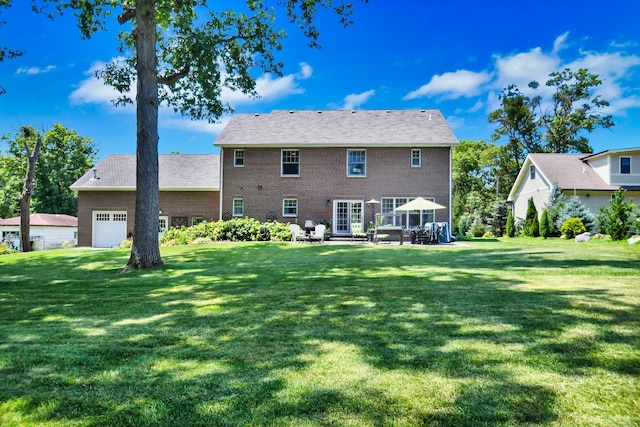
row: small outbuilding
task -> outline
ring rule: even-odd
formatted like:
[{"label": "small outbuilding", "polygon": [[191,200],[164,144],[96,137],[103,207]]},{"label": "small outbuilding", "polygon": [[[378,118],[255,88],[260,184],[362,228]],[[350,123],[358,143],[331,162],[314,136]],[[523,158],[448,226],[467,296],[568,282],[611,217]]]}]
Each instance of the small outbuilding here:
[{"label": "small outbuilding", "polygon": [[[78,221],[76,217],[64,214],[35,213],[30,215],[30,239],[32,243],[32,250],[44,250],[61,248],[65,247],[76,246],[78,229]],[[0,233],[2,243],[14,249],[20,249],[20,217],[12,217],[14,218],[0,219]]]}]

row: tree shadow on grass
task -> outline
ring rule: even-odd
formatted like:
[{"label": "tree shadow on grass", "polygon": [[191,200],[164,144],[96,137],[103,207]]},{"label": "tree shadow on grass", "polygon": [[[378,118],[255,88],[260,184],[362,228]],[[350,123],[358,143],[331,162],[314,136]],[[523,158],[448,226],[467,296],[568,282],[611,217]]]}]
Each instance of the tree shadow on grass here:
[{"label": "tree shadow on grass", "polygon": [[[396,423],[412,425],[544,424],[556,421],[557,393],[552,385],[524,383],[510,365],[562,375],[588,376],[593,368],[624,375],[637,374],[637,357],[626,355],[613,361],[602,356],[599,348],[612,340],[637,348],[638,305],[621,306],[615,293],[604,289],[554,290],[534,291],[518,288],[529,283],[515,273],[503,277],[495,272],[507,266],[530,273],[539,268],[560,268],[579,261],[586,270],[601,268],[599,259],[558,258],[552,249],[529,254],[517,248],[461,249],[441,251],[407,248],[333,247],[253,244],[179,250],[165,257],[166,266],[161,271],[116,275],[79,267],[67,268],[75,262],[118,263],[103,256],[44,261],[45,267],[25,269],[24,277],[2,286],[0,324],[4,361],[0,366],[0,375],[8,380],[0,388],[0,412],[15,413],[35,421],[80,422],[87,425],[182,425],[347,424],[382,425]],[[591,335],[562,338],[564,330],[590,325]],[[38,287],[31,280],[44,269],[52,274]],[[608,267],[623,275],[628,269],[623,259]],[[16,411],[9,408],[19,397],[23,405]],[[431,404],[418,404],[425,395]],[[439,396],[453,386],[450,396]]]}]

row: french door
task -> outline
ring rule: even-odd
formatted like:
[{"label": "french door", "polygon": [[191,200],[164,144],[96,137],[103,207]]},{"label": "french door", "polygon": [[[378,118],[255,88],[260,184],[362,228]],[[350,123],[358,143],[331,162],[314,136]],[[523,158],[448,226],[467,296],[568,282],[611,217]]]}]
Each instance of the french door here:
[{"label": "french door", "polygon": [[334,200],[333,207],[333,234],[338,235],[351,235],[351,222],[358,222],[362,223],[363,219],[363,206],[364,202],[360,200]]}]

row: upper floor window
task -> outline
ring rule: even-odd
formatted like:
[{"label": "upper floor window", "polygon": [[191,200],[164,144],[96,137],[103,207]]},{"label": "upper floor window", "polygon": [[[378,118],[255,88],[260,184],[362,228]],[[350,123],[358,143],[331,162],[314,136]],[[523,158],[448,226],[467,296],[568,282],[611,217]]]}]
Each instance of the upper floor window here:
[{"label": "upper floor window", "polygon": [[238,149],[234,150],[234,166],[237,167],[243,167],[245,163],[245,153],[244,149]]},{"label": "upper floor window", "polygon": [[421,150],[419,149],[412,149],[411,152],[411,166],[414,167],[421,167]]},{"label": "upper floor window", "polygon": [[241,198],[234,198],[233,201],[233,216],[238,217],[242,217],[244,214],[244,206],[243,199]]},{"label": "upper floor window", "polygon": [[530,180],[535,180],[536,178],[536,169],[534,165],[531,165],[530,168],[530,172],[529,170],[530,176]]},{"label": "upper floor window", "polygon": [[620,173],[623,174],[630,174],[631,172],[631,158],[629,157],[620,157]]},{"label": "upper floor window", "polygon": [[282,150],[281,155],[281,176],[300,176],[300,155],[299,150]]},{"label": "upper floor window", "polygon": [[347,150],[347,176],[354,177],[362,177],[366,176],[366,150],[353,150],[349,149],[351,150]]},{"label": "upper floor window", "polygon": [[298,215],[298,200],[296,199],[283,199],[283,216],[286,217],[294,217]]}]

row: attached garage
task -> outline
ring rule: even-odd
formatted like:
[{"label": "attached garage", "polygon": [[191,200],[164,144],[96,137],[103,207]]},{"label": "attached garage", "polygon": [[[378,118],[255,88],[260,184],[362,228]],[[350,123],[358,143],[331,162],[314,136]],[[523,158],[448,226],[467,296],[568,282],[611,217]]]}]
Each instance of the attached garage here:
[{"label": "attached garage", "polygon": [[105,248],[115,247],[125,239],[127,235],[127,211],[93,211],[92,228],[93,232],[92,247]]}]

